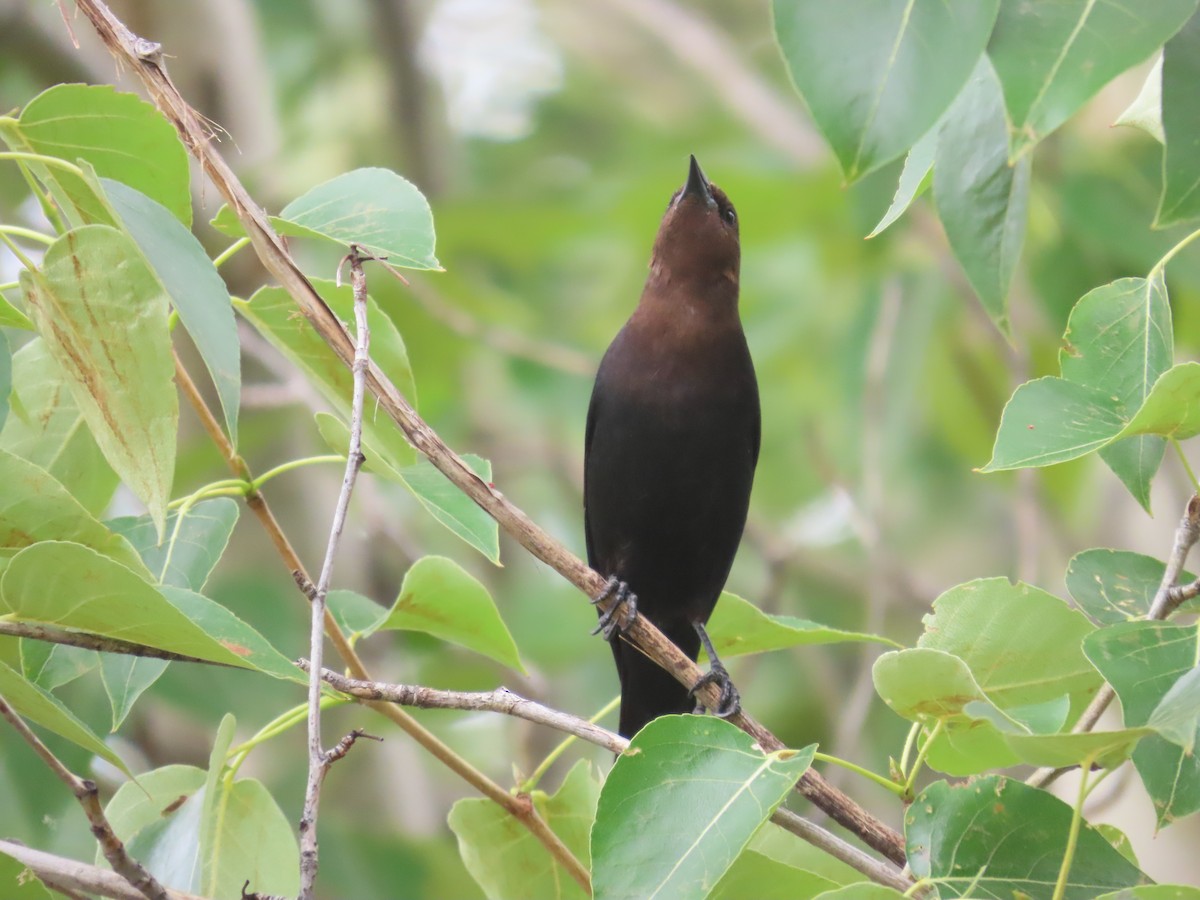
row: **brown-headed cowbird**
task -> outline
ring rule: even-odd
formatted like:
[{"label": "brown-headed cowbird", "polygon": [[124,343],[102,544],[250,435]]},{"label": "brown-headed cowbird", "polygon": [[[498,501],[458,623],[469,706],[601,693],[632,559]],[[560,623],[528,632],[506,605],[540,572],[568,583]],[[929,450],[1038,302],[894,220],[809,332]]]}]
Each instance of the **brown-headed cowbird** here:
[{"label": "brown-headed cowbird", "polygon": [[737,692],[710,646],[704,628],[728,576],[744,527],[760,442],[760,407],[755,373],[738,313],[740,250],[737,214],[723,191],[708,182],[693,155],[686,183],[671,199],[654,243],[649,272],[638,306],[609,347],[599,367],[587,417],[585,445],[585,531],[590,566],[611,579],[603,597],[615,592],[621,602],[600,623],[612,647],[621,686],[620,734],[630,737],[655,716],[690,711],[695,705],[690,691],[618,634],[639,611],[694,660],[703,640],[713,665],[704,679],[722,686],[721,716],[738,709]]}]

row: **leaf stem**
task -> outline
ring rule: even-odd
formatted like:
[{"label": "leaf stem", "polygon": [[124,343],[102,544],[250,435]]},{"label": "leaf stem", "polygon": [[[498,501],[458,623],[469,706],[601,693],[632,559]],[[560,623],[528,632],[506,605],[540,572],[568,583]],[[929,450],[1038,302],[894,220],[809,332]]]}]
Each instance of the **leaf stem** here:
[{"label": "leaf stem", "polygon": [[0,284],[0,293],[11,290],[17,290],[20,286],[19,281],[9,282]]},{"label": "leaf stem", "polygon": [[[223,779],[226,785],[231,785],[241,765],[254,748],[284,733],[305,721],[307,713],[307,702],[289,709],[266,724],[253,736],[229,751],[226,757],[227,771]],[[323,710],[352,702],[349,698],[332,695],[322,697],[321,704]]]},{"label": "leaf stem", "polygon": [[1162,272],[1167,264],[1181,251],[1200,236],[1200,229],[1197,229],[1182,239],[1167,252],[1154,266],[1148,274],[1148,279],[1153,279],[1157,274]]},{"label": "leaf stem", "polygon": [[322,455],[289,461],[273,468],[263,473],[250,482],[250,488],[257,491],[268,481],[277,476],[305,466],[327,463],[342,463],[346,460],[344,455]]},{"label": "leaf stem", "polygon": [[5,231],[0,230],[0,239],[9,249],[25,268],[31,271],[36,271],[36,264],[26,256]]},{"label": "leaf stem", "polygon": [[1175,438],[1171,436],[1170,440],[1183,466],[1192,486],[1194,493],[1200,494],[1200,484],[1195,473],[1182,449],[1180,442]]},{"label": "leaf stem", "polygon": [[23,238],[49,246],[55,242],[57,237],[19,226],[11,225],[0,225],[0,231],[9,235]]},{"label": "leaf stem", "polygon": [[[578,738],[573,735],[569,735],[548,754],[529,777],[522,782],[517,789],[518,794],[527,794],[534,789],[548,770]],[[620,699],[619,695],[612,699],[587,721],[594,724],[614,710],[619,705]]]},{"label": "leaf stem", "polygon": [[815,760],[836,765],[855,773],[885,788],[898,796],[904,797],[906,788],[898,784],[891,779],[874,772],[842,758],[819,752],[814,753]]},{"label": "leaf stem", "polygon": [[1082,808],[1089,792],[1088,777],[1096,754],[1091,754],[1082,761],[1080,768],[1080,783],[1076,801],[1073,810],[1071,823],[1064,855],[1052,897],[1052,900],[1062,900],[1065,894],[1069,874],[1078,842],[1082,821]]},{"label": "leaf stem", "polygon": [[920,722],[914,722],[908,733],[899,762],[899,768],[901,777],[906,777],[905,773],[907,772],[909,759],[917,737],[920,733],[922,726]]},{"label": "leaf stem", "polygon": [[239,251],[250,243],[249,237],[242,237],[234,242],[217,256],[212,261],[214,268],[219,268]]},{"label": "leaf stem", "polygon": [[926,740],[919,750],[911,770],[908,774],[902,796],[908,799],[912,797],[912,790],[917,776],[923,766],[930,748],[941,732],[945,721],[940,719],[930,731]]},{"label": "leaf stem", "polygon": [[68,161],[56,157],[33,153],[18,151],[0,151],[0,160],[8,160],[39,163],[54,168],[59,168],[72,173],[81,178],[85,177],[83,170]]}]

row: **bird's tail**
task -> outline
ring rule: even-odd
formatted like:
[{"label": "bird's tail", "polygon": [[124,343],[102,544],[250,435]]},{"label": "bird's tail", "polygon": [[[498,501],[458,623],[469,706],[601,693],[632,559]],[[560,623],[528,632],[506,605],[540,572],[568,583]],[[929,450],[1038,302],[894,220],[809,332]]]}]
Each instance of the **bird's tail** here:
[{"label": "bird's tail", "polygon": [[[619,733],[629,739],[645,725],[658,716],[691,712],[695,706],[695,701],[689,694],[689,690],[632,644],[627,643],[617,635],[611,643],[621,686],[621,701],[619,723]],[[659,624],[660,630],[693,660],[698,656],[700,640],[690,622],[683,622],[673,627]]]}]

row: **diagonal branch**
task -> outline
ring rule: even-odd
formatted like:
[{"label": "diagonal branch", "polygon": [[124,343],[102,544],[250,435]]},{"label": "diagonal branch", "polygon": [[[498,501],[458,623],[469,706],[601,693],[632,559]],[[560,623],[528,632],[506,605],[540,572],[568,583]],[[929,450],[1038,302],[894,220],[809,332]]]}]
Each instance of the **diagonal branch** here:
[{"label": "diagonal branch", "polygon": [[7,720],[12,726],[54,773],[72,792],[79,802],[106,859],[114,871],[146,900],[169,900],[166,890],[148,870],[130,856],[105,816],[99,801],[97,785],[91,780],[79,778],[65,766],[33,732],[20,716],[0,697],[0,716]]},{"label": "diagonal branch", "polygon": [[[487,692],[455,692],[414,685],[393,684],[352,679],[326,669],[320,673],[323,680],[338,691],[363,700],[378,700],[413,707],[497,712],[549,727],[620,754],[629,745],[629,740],[586,720],[527,699],[503,687]],[[772,821],[880,883],[903,891],[913,887],[913,881],[892,865],[869,856],[830,832],[786,809],[780,807],[772,817]],[[308,660],[298,660],[297,664],[301,669],[312,671]]]},{"label": "diagonal branch", "polygon": [[[349,335],[306,278],[270,225],[265,212],[257,205],[210,142],[211,135],[166,75],[160,47],[133,34],[98,0],[77,0],[78,9],[89,19],[110,51],[139,77],[155,103],[177,129],[183,141],[242,223],[263,266],[288,292],[316,331],[347,367],[353,364],[354,348]],[[367,386],[380,405],[402,429],[410,443],[462,491],[489,514],[530,553],[553,569],[591,598],[601,593],[606,581],[505,498],[501,492],[478,477],[421,418],[373,362],[367,369]],[[904,844],[901,836],[810,769],[802,778],[797,789],[834,819],[897,864],[905,864]],[[701,678],[701,670],[644,617],[637,618],[624,636],[689,688]],[[743,711],[730,719],[768,750],[783,749],[783,742]],[[707,684],[697,695],[712,709],[719,703],[718,688]],[[600,605],[605,611],[614,605],[611,599]]]},{"label": "diagonal branch", "polygon": [[[48,886],[61,892],[71,891],[121,900],[144,900],[144,894],[130,886],[125,879],[113,871],[28,847],[15,841],[0,838],[0,853],[12,858],[32,871],[34,875]],[[164,895],[167,900],[206,900],[196,895],[167,888]]]}]

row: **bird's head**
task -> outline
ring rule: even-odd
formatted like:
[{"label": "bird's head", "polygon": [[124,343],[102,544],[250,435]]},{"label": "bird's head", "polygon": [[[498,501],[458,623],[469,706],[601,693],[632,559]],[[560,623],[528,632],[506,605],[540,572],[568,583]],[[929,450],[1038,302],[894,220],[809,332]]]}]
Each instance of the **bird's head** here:
[{"label": "bird's head", "polygon": [[651,263],[652,277],[661,282],[731,282],[735,289],[739,278],[740,250],[737,213],[725,193],[707,180],[695,157],[691,156],[688,176],[684,185],[673,195],[662,221],[655,242]]}]

